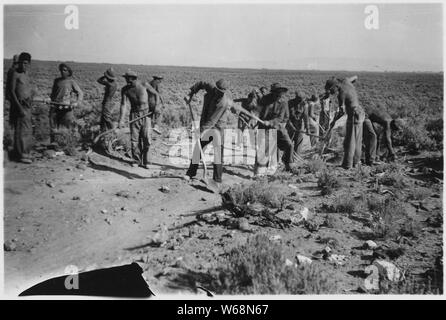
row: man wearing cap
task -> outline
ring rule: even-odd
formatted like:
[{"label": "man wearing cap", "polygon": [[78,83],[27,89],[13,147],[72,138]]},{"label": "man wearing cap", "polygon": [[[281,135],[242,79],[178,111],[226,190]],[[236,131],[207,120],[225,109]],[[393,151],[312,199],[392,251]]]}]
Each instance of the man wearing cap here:
[{"label": "man wearing cap", "polygon": [[[271,86],[271,93],[262,98],[259,103],[262,107],[260,115],[260,119],[263,120],[263,124],[259,124],[259,129],[267,129],[266,137],[269,137],[268,131],[271,129],[277,130],[277,147],[284,152],[282,159],[285,165],[285,170],[289,171],[292,160],[292,150],[293,148],[291,140],[286,129],[286,125],[289,119],[289,113],[288,106],[285,100],[284,94],[289,90],[283,87],[280,84],[276,83]],[[265,165],[262,163],[257,163],[257,170]],[[269,154],[269,148],[268,146],[266,154]],[[273,155],[277,160],[277,154]]]},{"label": "man wearing cap", "polygon": [[[50,108],[50,112],[49,116],[51,133],[51,140],[54,141],[54,129],[73,129],[75,121],[73,107],[77,107],[79,103],[83,100],[83,92],[77,83],[72,77],[73,73],[72,69],[65,63],[60,63],[59,68],[61,76],[54,80],[50,97],[52,106]],[[77,96],[76,100],[72,103],[71,98],[73,93]]]},{"label": "man wearing cap", "polygon": [[402,129],[403,123],[402,119],[393,119],[385,109],[380,105],[375,107],[371,106],[366,107],[365,110],[366,116],[363,125],[363,136],[365,147],[365,161],[366,165],[370,165],[379,164],[377,156],[379,149],[380,136],[384,136],[384,142],[388,152],[388,160],[393,161],[396,159],[396,155],[392,145],[392,139],[391,135],[392,131],[398,131]]},{"label": "man wearing cap", "polygon": [[153,76],[153,79],[149,82],[150,86],[159,94],[152,94],[149,90],[148,92],[148,96],[149,110],[153,112],[153,118],[152,116],[153,125],[159,125],[159,123],[158,123],[160,119],[159,114],[160,116],[159,104],[164,105],[164,103],[162,95],[161,83],[163,79],[163,77],[159,76]]},{"label": "man wearing cap", "polygon": [[[213,181],[217,189],[222,181],[223,165],[223,131],[226,120],[224,116],[228,108],[233,107],[233,101],[230,95],[229,88],[229,81],[220,78],[215,85],[205,82],[199,82],[193,85],[190,89],[189,95],[185,98],[190,102],[195,94],[201,90],[205,91],[203,106],[200,121],[200,142],[202,149],[212,141],[214,148]],[[184,179],[189,180],[196,175],[201,155],[198,147],[194,147],[193,156],[188,170]]]},{"label": "man wearing cap", "polygon": [[[309,132],[313,135],[319,136],[319,117],[321,109],[321,106],[319,98],[314,93],[309,100],[308,105],[309,128]],[[318,142],[318,138],[314,136],[310,136],[310,140],[311,146],[315,146]]]},{"label": "man wearing cap", "polygon": [[121,102],[119,122],[118,128],[124,127],[124,115],[127,109],[127,105],[130,104],[130,110],[129,117],[130,121],[140,117],[144,118],[131,123],[130,125],[131,147],[133,159],[137,162],[136,165],[139,165],[144,168],[148,168],[149,164],[149,149],[151,142],[150,136],[151,128],[151,121],[150,116],[142,117],[149,114],[148,95],[149,90],[152,94],[156,94],[156,92],[149,84],[143,85],[139,80],[136,72],[129,70],[122,76],[125,78],[127,85],[122,88],[121,93]]},{"label": "man wearing cap", "polygon": [[342,164],[342,168],[349,169],[359,164],[361,156],[362,147],[363,124],[365,117],[365,113],[363,109],[360,105],[356,90],[353,84],[357,79],[357,76],[350,77],[340,80],[333,77],[326,82],[325,86],[326,94],[336,94],[338,99],[339,106],[339,110],[331,126],[345,113],[347,114],[346,134],[344,140],[344,156]]},{"label": "man wearing cap", "polygon": [[103,76],[98,79],[97,82],[105,87],[104,95],[102,103],[102,111],[100,125],[102,131],[113,129],[114,126],[112,117],[113,109],[113,103],[112,99],[117,90],[117,85],[116,76],[114,72],[113,68],[110,68],[105,71]]},{"label": "man wearing cap", "polygon": [[288,132],[292,139],[294,152],[299,155],[302,151],[303,133],[302,134],[303,128],[308,134],[310,127],[308,113],[308,103],[304,93],[300,91],[295,91],[295,98],[289,100],[288,105],[290,117],[287,126]]},{"label": "man wearing cap", "polygon": [[14,141],[13,148],[14,158],[23,163],[28,164],[32,162],[31,158],[29,154],[32,141],[32,132],[31,111],[34,92],[29,75],[29,68],[31,61],[31,54],[24,52],[19,55],[17,69],[12,73],[8,90],[9,90],[8,94],[11,104],[10,114],[11,112],[11,123],[14,130]]}]

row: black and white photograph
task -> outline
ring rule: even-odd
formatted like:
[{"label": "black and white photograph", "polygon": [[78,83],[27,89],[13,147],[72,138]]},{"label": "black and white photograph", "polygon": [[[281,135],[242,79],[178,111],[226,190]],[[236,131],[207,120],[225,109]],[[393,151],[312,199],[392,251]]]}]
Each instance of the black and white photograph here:
[{"label": "black and white photograph", "polygon": [[[52,2],[48,4],[2,1],[3,55],[2,183],[3,279],[1,283],[5,299],[114,298],[164,299],[277,298],[298,299],[303,296],[352,298],[363,297],[443,297],[443,104],[444,10],[442,2],[283,2],[186,1],[156,2]],[[268,314],[268,305],[236,305],[235,314]],[[184,305],[177,315],[205,315]]]}]

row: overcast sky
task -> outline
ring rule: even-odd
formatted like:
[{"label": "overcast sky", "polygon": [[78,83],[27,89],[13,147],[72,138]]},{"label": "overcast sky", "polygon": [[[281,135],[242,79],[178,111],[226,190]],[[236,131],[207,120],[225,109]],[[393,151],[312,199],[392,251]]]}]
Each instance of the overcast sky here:
[{"label": "overcast sky", "polygon": [[35,59],[159,65],[295,69],[397,71],[442,71],[443,44],[442,9],[441,4],[378,4],[379,14],[379,30],[367,30],[364,26],[366,4],[339,4],[335,5],[319,4],[281,4],[159,5],[79,5],[79,30],[66,30],[64,24],[64,6],[51,5],[21,6],[4,6],[4,56],[9,57],[18,52],[29,51]]}]

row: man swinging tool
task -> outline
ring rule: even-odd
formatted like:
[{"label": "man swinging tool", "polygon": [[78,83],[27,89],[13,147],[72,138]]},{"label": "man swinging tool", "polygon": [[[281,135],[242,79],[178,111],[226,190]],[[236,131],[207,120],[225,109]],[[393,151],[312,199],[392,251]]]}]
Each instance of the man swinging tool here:
[{"label": "man swinging tool", "polygon": [[204,97],[203,107],[200,120],[200,145],[194,148],[193,156],[188,170],[184,178],[187,181],[196,175],[201,155],[200,148],[206,147],[213,140],[214,149],[213,182],[209,185],[214,191],[218,190],[222,181],[223,165],[223,135],[224,121],[223,117],[228,109],[232,106],[233,102],[229,92],[229,82],[223,79],[219,79],[215,85],[205,82],[199,82],[191,87],[189,95],[185,98],[189,104],[195,94],[201,90],[207,91]]},{"label": "man swinging tool", "polygon": [[[138,165],[147,169],[149,165],[149,149],[151,142],[150,136],[151,130],[151,119],[143,116],[149,114],[148,95],[148,90],[154,91],[154,89],[147,85],[142,85],[139,80],[136,72],[129,70],[123,76],[128,84],[121,89],[121,102],[119,123],[118,128],[124,127],[124,115],[126,111],[128,103],[130,104],[130,112],[129,117],[131,122],[130,127],[131,144],[132,156],[135,161],[134,166]],[[140,117],[142,117],[140,120],[132,121]]]}]

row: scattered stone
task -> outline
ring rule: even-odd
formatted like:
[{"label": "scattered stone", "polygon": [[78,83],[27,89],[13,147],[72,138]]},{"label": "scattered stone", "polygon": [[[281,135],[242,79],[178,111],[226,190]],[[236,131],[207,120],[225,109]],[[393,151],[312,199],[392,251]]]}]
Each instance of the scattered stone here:
[{"label": "scattered stone", "polygon": [[158,190],[164,193],[169,193],[171,191],[169,187],[168,186],[164,186],[164,185]]},{"label": "scattered stone", "polygon": [[71,199],[74,200],[80,200],[80,197],[79,196],[75,196]]},{"label": "scattered stone", "polygon": [[202,201],[207,201],[207,199],[203,197],[199,200]]},{"label": "scattered stone", "polygon": [[342,255],[332,254],[328,257],[328,261],[332,262],[338,265],[343,265],[345,264],[347,260],[346,256]]},{"label": "scattered stone", "polygon": [[377,248],[378,246],[374,241],[370,240],[369,240],[365,242],[363,246],[364,249],[368,249],[373,250]]},{"label": "scattered stone", "polygon": [[208,234],[204,232],[205,233],[201,233],[198,237],[198,239],[204,240],[209,239],[210,239],[209,235]]},{"label": "scattered stone", "polygon": [[56,157],[56,152],[53,150],[46,150],[43,152],[43,156],[47,158],[51,159]]},{"label": "scattered stone", "polygon": [[380,275],[381,276],[386,279],[390,281],[395,282],[399,281],[402,277],[401,271],[393,264],[387,261],[383,260],[374,260],[373,265],[377,267]]},{"label": "scattered stone", "polygon": [[296,259],[299,265],[310,265],[312,263],[312,259],[309,258],[305,256],[298,254],[296,257]]},{"label": "scattered stone", "polygon": [[133,223],[139,223],[140,221],[135,218],[131,221],[133,221]]},{"label": "scattered stone", "polygon": [[286,266],[291,267],[297,267],[297,264],[292,262],[291,260],[287,259],[286,258],[285,264]]},{"label": "scattered stone", "polygon": [[47,182],[46,185],[51,188],[54,188],[55,186],[55,184],[51,182]]},{"label": "scattered stone", "polygon": [[173,264],[172,267],[178,268],[187,269],[187,266],[185,262],[183,257],[178,257]]},{"label": "scattered stone", "polygon": [[117,192],[116,195],[116,196],[125,198],[129,198],[130,197],[130,193],[127,191],[122,190],[122,191]]},{"label": "scattered stone", "polygon": [[104,219],[106,223],[107,222],[110,226],[112,223],[112,222],[110,218],[106,218]]},{"label": "scattered stone", "polygon": [[13,241],[12,241],[9,240],[4,243],[4,250],[8,252],[15,251],[16,251],[17,246],[16,245]]},{"label": "scattered stone", "polygon": [[237,226],[239,230],[246,232],[250,232],[252,229],[247,219],[245,218],[242,218],[238,219],[238,224]]},{"label": "scattered stone", "polygon": [[270,237],[269,240],[272,241],[278,241],[282,239],[281,235],[274,235]]},{"label": "scattered stone", "polygon": [[101,212],[102,214],[106,214],[109,212],[105,209],[102,209]]},{"label": "scattered stone", "polygon": [[155,233],[151,240],[152,240],[152,244],[160,246],[164,245],[167,242],[168,238],[168,230],[167,226],[163,225],[161,225],[160,230]]},{"label": "scattered stone", "polygon": [[292,204],[290,204],[286,206],[285,209],[294,211],[296,209],[294,205]]},{"label": "scattered stone", "polygon": [[60,194],[61,193],[64,193],[64,190],[63,189],[59,189]]}]

